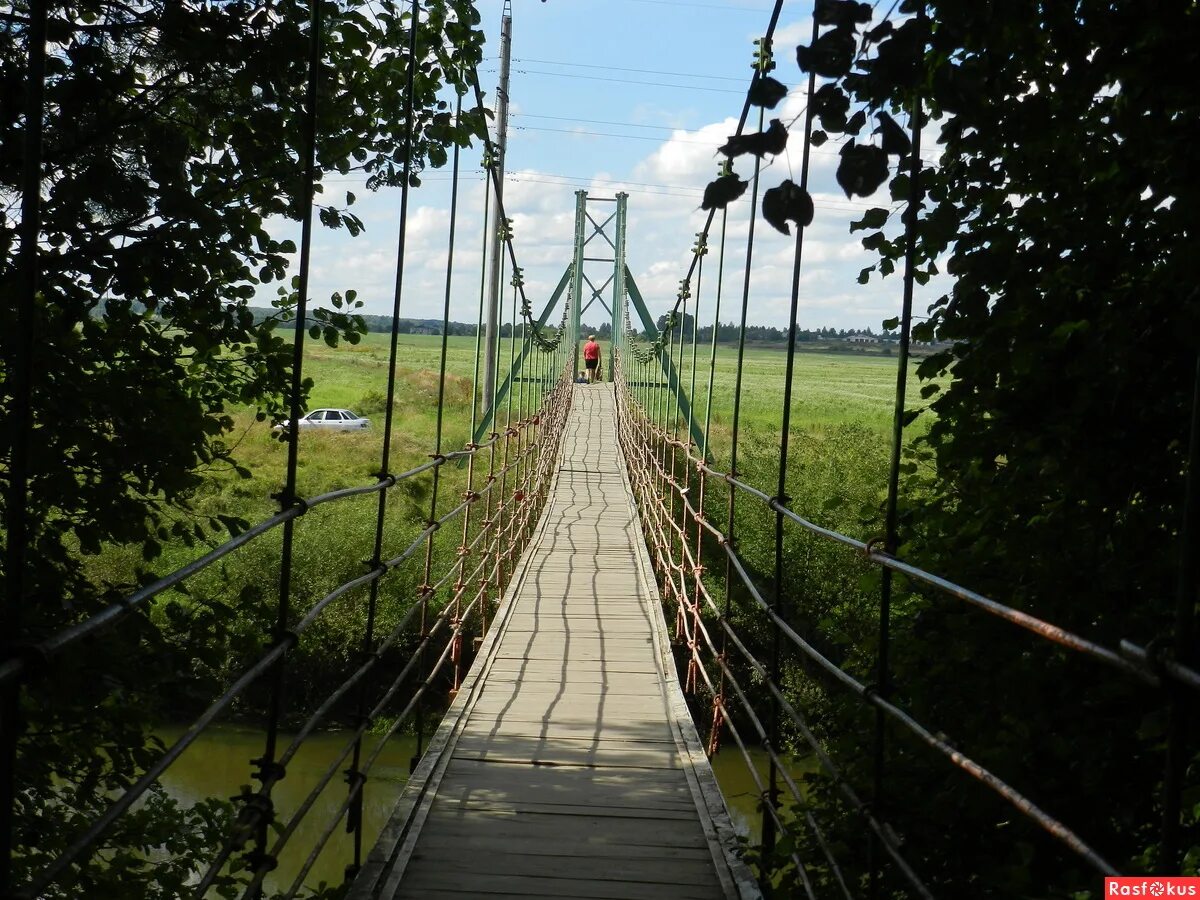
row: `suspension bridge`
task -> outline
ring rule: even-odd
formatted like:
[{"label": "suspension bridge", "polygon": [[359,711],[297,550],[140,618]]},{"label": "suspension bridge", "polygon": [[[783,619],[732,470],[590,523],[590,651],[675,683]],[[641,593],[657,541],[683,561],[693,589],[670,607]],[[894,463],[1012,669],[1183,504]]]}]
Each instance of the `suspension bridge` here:
[{"label": "suspension bridge", "polygon": [[[4,703],[0,897],[75,897],[81,872],[119,820],[135,812],[163,773],[254,685],[265,684],[271,697],[263,753],[246,765],[254,784],[239,796],[218,851],[197,866],[189,888],[195,898],[209,897],[233,870],[241,897],[304,896],[314,862],[342,830],[346,897],[753,898],[772,891],[772,866],[793,866],[797,896],[935,896],[888,817],[887,752],[895,743],[987,791],[1098,882],[1118,870],[1087,838],[1088,828],[958,749],[946,723],[925,723],[897,699],[888,678],[889,620],[895,579],[1008,625],[1160,696],[1200,689],[1200,673],[1133,640],[1109,647],[901,559],[897,516],[914,274],[904,273],[886,534],[867,540],[824,527],[788,500],[790,427],[804,226],[798,221],[776,483],[750,484],[738,469],[739,414],[754,227],[749,228],[732,433],[719,449],[711,421],[715,352],[674,324],[699,308],[707,257],[728,263],[724,208],[711,209],[663,329],[658,327],[626,261],[629,199],[577,192],[572,257],[540,311],[528,296],[495,170],[491,193],[512,288],[509,373],[491,387],[465,447],[445,448],[442,421],[456,218],[450,218],[437,419],[427,463],[396,473],[391,448],[398,332],[392,331],[387,409],[377,481],[305,498],[296,491],[300,429],[288,433],[288,471],[278,512],[176,571],[50,635],[21,630],[0,665]],[[28,852],[28,835],[17,836],[19,754],[37,754],[39,737],[21,731],[21,699],[80,645],[127,629],[158,599],[268,533],[281,536],[277,615],[265,649],[171,744],[50,858]],[[795,532],[832,544],[882,573],[874,681],[867,683],[805,635],[785,572],[784,536]],[[294,535],[312,509],[375,502],[378,524],[364,573],[297,610],[291,574]],[[359,661],[338,687],[287,732],[289,654],[309,630],[352,595],[365,597]],[[788,660],[861,704],[875,720],[871,784],[854,783],[828,751],[784,670]],[[391,738],[411,727],[419,734],[414,770],[380,835],[367,834],[362,810],[374,769]],[[296,808],[279,809],[272,794],[308,737],[337,721],[350,724],[344,745]],[[793,768],[787,740],[805,748],[840,803],[858,818],[862,840],[852,848],[828,838]],[[736,831],[708,761],[719,751],[742,755],[762,809],[754,847]],[[581,317],[595,304],[604,308],[613,328],[606,383],[578,384]],[[348,787],[296,871],[279,883],[277,862],[324,791],[341,779]],[[415,538],[399,546],[384,524],[395,490],[418,481],[428,486],[428,518]],[[751,506],[771,518],[774,571],[750,565],[738,544],[738,510]],[[299,320],[306,316],[318,92],[313,68],[308,98],[307,185],[309,216],[300,250]],[[402,620],[384,629],[375,618],[381,588],[400,573],[415,573],[419,585]],[[24,323],[32,322],[39,228],[35,203],[21,225],[30,280]],[[9,504],[9,592],[20,598],[24,523]],[[911,245],[919,204],[920,128],[913,127],[906,239]],[[399,321],[410,177],[403,177],[395,320]],[[752,135],[756,97],[769,68],[755,68],[737,130]],[[292,420],[299,419],[305,329],[296,328]],[[1164,804],[1178,819],[1180,747],[1174,745]],[[449,467],[465,471],[465,491],[449,500],[442,485]],[[799,189],[807,184],[812,112],[807,114]],[[12,491],[29,489],[19,451],[12,462]],[[777,3],[758,52],[768,54],[782,4]],[[757,207],[761,153],[748,186]],[[1163,843],[1178,845],[1177,826],[1166,821]],[[28,402],[15,423],[28,442]],[[438,570],[438,547],[452,550],[452,563]],[[38,191],[36,154],[26,161]],[[457,195],[459,147],[452,160]],[[425,719],[445,708],[435,729]]]}]

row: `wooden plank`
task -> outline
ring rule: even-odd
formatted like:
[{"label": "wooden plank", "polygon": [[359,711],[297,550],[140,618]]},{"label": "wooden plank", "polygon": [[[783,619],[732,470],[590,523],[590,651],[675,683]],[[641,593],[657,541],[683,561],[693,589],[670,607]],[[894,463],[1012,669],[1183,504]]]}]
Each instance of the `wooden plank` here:
[{"label": "wooden plank", "polygon": [[390,900],[394,897],[534,897],[653,900],[755,897],[755,891],[728,873],[737,865],[722,848],[710,818],[725,815],[719,799],[702,794],[707,782],[694,770],[707,767],[679,691],[656,588],[617,443],[611,389],[577,389],[558,470],[533,542],[522,558],[480,656],[433,742],[438,757],[423,761],[400,803],[404,821],[392,820],[348,897],[352,900]]},{"label": "wooden plank", "polygon": [[663,798],[690,798],[686,784],[671,772],[630,772],[618,769],[587,769],[556,767],[538,767],[497,763],[459,760],[448,767],[438,794],[464,798],[474,792],[504,792],[520,795],[537,794],[541,799],[549,801],[560,797],[567,798],[572,802],[601,796],[639,805],[644,797]]},{"label": "wooden plank", "polygon": [[[581,677],[587,677],[588,670],[575,667],[568,667],[560,660],[548,660],[508,658],[498,658],[492,664],[491,677],[506,677],[527,679],[565,677],[569,674],[577,674]],[[657,667],[651,659],[634,661],[606,661],[602,671],[612,674],[641,674],[658,675]]]},{"label": "wooden plank", "polygon": [[638,881],[647,884],[711,886],[710,861],[703,859],[698,860],[675,857],[670,866],[654,859],[596,857],[587,852],[549,857],[510,850],[497,854],[463,853],[461,847],[430,848],[417,852],[413,857],[433,866],[446,866],[462,873],[555,877],[567,872],[574,878],[593,883]]},{"label": "wooden plank", "polygon": [[647,768],[678,769],[683,766],[674,745],[617,741],[595,742],[533,741],[508,738],[488,739],[465,734],[457,744],[453,753],[453,759],[470,759],[544,765],[622,768]]},{"label": "wooden plank", "polygon": [[520,813],[508,810],[471,809],[458,811],[458,816],[430,818],[426,825],[429,834],[452,834],[463,837],[482,834],[506,835],[513,847],[554,842],[576,847],[598,846],[610,849],[629,846],[702,849],[707,847],[707,842],[698,822],[693,821],[692,827],[663,827],[663,822],[650,819],[613,816],[605,817],[582,815],[572,817],[569,830],[563,816],[538,813]]},{"label": "wooden plank", "polygon": [[536,715],[526,715],[523,710],[510,710],[503,714],[489,718],[482,715],[473,716],[464,733],[470,733],[476,730],[492,732],[507,728],[520,733],[562,737],[569,736],[594,736],[600,734],[643,741],[663,741],[674,743],[674,736],[669,724],[660,718],[648,718],[639,722],[608,720],[600,720],[588,715],[569,718],[564,715],[556,716],[552,721]]},{"label": "wooden plank", "polygon": [[[634,844],[609,844],[595,843],[582,845],[559,841],[529,841],[519,844],[519,851],[523,856],[573,862],[581,858],[595,860],[611,866],[619,866],[629,860],[650,860],[661,867],[663,861],[690,860],[708,863],[712,859],[707,847],[663,847]],[[472,856],[486,857],[490,855],[515,852],[511,837],[470,834],[462,831],[454,832],[431,825],[422,840],[422,849],[429,854],[445,852],[462,854],[463,847],[469,845]]]},{"label": "wooden plank", "polygon": [[459,872],[429,871],[432,867],[420,867],[413,875],[406,878],[396,898],[425,897],[433,888],[445,890],[449,881],[461,897],[483,897],[497,895],[562,898],[566,896],[599,900],[709,900],[723,896],[712,886],[636,882],[631,880],[617,880],[594,882],[567,877],[539,877]]}]

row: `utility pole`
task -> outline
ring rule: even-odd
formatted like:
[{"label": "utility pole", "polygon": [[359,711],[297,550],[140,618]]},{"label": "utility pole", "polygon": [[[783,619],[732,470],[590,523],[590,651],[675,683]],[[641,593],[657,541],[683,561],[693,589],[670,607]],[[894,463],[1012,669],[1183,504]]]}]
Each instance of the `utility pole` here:
[{"label": "utility pole", "polygon": [[484,376],[481,410],[486,413],[490,406],[494,395],[497,371],[497,336],[501,286],[500,281],[501,260],[504,249],[500,234],[504,223],[501,216],[505,170],[511,50],[512,11],[511,0],[504,0],[501,29],[501,58],[500,79],[497,97],[497,124],[496,157],[490,161],[496,171],[495,188],[497,196],[489,217],[490,253],[485,337]]}]

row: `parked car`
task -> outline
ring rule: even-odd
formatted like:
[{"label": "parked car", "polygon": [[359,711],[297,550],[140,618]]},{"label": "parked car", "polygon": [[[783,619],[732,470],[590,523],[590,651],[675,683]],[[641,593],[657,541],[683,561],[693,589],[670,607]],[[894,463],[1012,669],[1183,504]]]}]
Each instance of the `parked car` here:
[{"label": "parked car", "polygon": [[[338,431],[356,431],[368,428],[370,424],[370,418],[361,417],[349,410],[343,409],[317,409],[312,411],[299,420],[299,425],[302,430],[311,429],[316,429]],[[273,431],[280,433],[287,430],[290,422],[286,420],[273,427]]]}]

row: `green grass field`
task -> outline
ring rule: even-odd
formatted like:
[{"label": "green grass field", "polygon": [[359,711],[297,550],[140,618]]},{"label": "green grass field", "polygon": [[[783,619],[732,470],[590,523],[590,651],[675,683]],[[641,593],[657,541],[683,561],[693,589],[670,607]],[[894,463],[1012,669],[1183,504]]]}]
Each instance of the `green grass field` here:
[{"label": "green grass field", "polygon": [[[798,354],[788,484],[794,508],[821,523],[863,536],[885,483],[895,362],[886,358],[845,354]],[[330,348],[319,342],[307,343],[305,373],[314,380],[309,407],[346,407],[373,419],[368,432],[343,434],[302,433],[297,491],[307,497],[342,487],[370,484],[378,472],[388,372],[389,336],[371,333],[358,345]],[[305,609],[331,589],[363,573],[363,561],[370,557],[377,507],[375,494],[315,509],[296,523],[293,608]],[[288,449],[250,409],[234,410],[236,458],[252,475],[244,479],[229,471],[213,471],[195,501],[195,515],[237,515],[255,523],[278,509],[270,496],[282,486]],[[189,581],[190,599],[173,595],[161,601],[155,615],[169,618],[171,604],[213,604],[230,609],[246,635],[267,633],[278,568],[280,535],[275,531]],[[427,461],[435,446],[441,337],[401,335],[396,376],[391,472],[401,472]],[[779,427],[786,356],[779,350],[749,350],[746,355],[738,471],[741,476],[773,494],[780,442]],[[468,440],[472,421],[475,339],[454,336],[449,340],[443,418],[443,451],[461,449]],[[326,662],[332,672],[353,656],[365,591],[335,605],[304,638],[307,672],[316,683]],[[429,515],[431,476],[427,473],[404,482],[388,494],[385,558],[403,550],[420,532]],[[141,568],[161,574],[179,567],[208,549],[167,544],[161,557],[144,564],[136,547],[110,547],[88,563],[97,582],[130,585]],[[717,464],[727,463],[737,348],[718,347],[712,409],[712,451]],[[403,613],[421,582],[422,558],[416,558],[382,582],[381,628]],[[749,505],[739,515],[740,539],[748,560],[761,568],[767,561],[768,514]],[[441,515],[458,503],[467,487],[465,466],[442,466],[438,511]],[[456,524],[441,532],[433,562],[434,577],[452,564],[460,537]],[[701,417],[708,406],[706,347],[698,355],[696,415]],[[819,566],[814,575],[840,591],[841,579],[820,574]],[[691,384],[690,352],[681,373],[685,387]],[[725,492],[713,490],[709,502],[719,505]],[[509,357],[507,343],[501,347],[502,373]],[[226,665],[237,668],[237,653],[230,652]],[[255,587],[252,598],[242,594],[247,585]]]},{"label": "green grass field", "polygon": [[[827,471],[887,458],[896,362],[885,357],[842,353],[799,353],[796,357],[792,418],[797,474],[807,465],[809,479],[821,474],[812,467]],[[349,434],[303,433],[297,487],[303,497],[338,488],[369,483],[378,470],[388,373],[389,337],[382,334],[367,334],[359,345],[330,348],[318,341],[307,341],[305,373],[314,380],[309,407],[345,407],[373,418],[370,432]],[[196,503],[198,513],[237,515],[253,521],[269,515],[276,507],[270,496],[283,482],[287,448],[270,432],[270,423],[255,422],[252,409],[234,410],[236,458],[254,474],[246,480],[227,472],[213,472]],[[400,471],[422,463],[433,450],[437,415],[441,336],[400,335],[396,380],[391,470]],[[749,348],[743,369],[739,470],[766,476],[777,457],[786,356],[781,350]],[[460,449],[470,437],[476,340],[469,337],[451,337],[448,342],[447,373],[443,411],[443,449]],[[717,352],[712,400],[711,451],[717,462],[728,460],[736,369],[736,347],[720,345]],[[699,347],[696,357],[694,415],[701,423],[708,409],[709,347]],[[114,551],[105,555],[97,573],[113,576],[131,563],[129,555]],[[195,553],[187,548],[169,548],[155,569],[186,560]],[[686,389],[694,383],[690,348],[684,352],[680,375]],[[459,490],[457,466],[443,469],[449,497]],[[501,372],[507,371],[508,341],[501,346]],[[421,486],[415,485],[407,492],[413,497],[425,495]],[[847,456],[848,442],[855,452]]]}]

